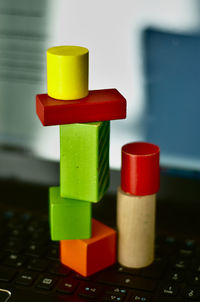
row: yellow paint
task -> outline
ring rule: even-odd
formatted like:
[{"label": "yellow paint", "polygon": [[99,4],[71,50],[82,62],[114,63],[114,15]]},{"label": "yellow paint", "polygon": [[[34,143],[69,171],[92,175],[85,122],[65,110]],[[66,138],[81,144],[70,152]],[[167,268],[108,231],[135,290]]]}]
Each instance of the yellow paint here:
[{"label": "yellow paint", "polygon": [[83,47],[77,46],[58,46],[47,49],[47,85],[48,95],[53,98],[61,100],[68,100],[79,99],[88,96],[88,49]]}]

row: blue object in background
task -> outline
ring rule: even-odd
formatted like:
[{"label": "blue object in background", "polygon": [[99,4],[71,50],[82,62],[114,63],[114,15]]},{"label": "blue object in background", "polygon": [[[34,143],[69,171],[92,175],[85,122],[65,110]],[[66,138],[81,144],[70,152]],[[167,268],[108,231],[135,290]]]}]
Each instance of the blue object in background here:
[{"label": "blue object in background", "polygon": [[164,32],[150,28],[145,30],[143,38],[144,56],[144,63],[146,82],[146,109],[145,114],[146,140],[153,142],[159,145],[161,149],[161,163],[164,165],[187,168],[191,168],[200,170],[200,36],[196,35],[186,35]]}]

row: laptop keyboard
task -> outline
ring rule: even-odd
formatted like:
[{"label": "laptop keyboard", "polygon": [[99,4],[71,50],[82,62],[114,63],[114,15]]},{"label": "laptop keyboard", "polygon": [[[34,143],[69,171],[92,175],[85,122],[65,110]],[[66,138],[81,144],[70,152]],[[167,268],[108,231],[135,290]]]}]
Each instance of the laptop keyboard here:
[{"label": "laptop keyboard", "polygon": [[36,292],[54,297],[54,301],[67,301],[71,302],[92,301],[117,301],[130,302],[139,301],[143,302],[188,301],[200,301],[200,248],[195,240],[189,239],[179,240],[173,236],[162,236],[157,238],[156,247],[156,257],[154,262],[151,266],[141,269],[131,269],[123,267],[117,264],[90,277],[85,278],[68,268],[63,266],[59,262],[59,243],[50,241],[48,221],[46,217],[39,218],[27,213],[16,213],[12,211],[6,211],[1,214],[0,225],[0,287],[8,290],[23,289],[30,290],[30,294]]}]

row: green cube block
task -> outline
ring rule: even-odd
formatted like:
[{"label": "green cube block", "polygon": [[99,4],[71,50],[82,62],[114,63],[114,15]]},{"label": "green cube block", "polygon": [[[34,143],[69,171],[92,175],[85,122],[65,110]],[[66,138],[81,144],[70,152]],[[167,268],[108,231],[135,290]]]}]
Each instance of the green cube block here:
[{"label": "green cube block", "polygon": [[87,239],[91,237],[91,203],[86,201],[76,200],[65,198],[60,197],[60,187],[50,187],[49,192],[49,198],[50,206],[49,204],[50,225],[51,239],[54,240],[82,239]]},{"label": "green cube block", "polygon": [[110,175],[109,170],[109,150],[110,128],[110,121],[105,121],[103,122],[86,123],[63,125],[60,126],[60,178],[61,196],[64,197],[83,200],[93,202],[98,202],[103,196],[108,188]]}]

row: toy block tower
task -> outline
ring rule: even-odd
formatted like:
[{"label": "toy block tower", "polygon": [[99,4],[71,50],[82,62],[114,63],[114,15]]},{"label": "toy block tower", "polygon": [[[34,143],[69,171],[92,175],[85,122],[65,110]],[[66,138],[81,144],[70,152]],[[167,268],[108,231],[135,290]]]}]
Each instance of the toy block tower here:
[{"label": "toy block tower", "polygon": [[99,202],[104,195],[109,185],[109,154],[110,120],[126,118],[126,99],[115,89],[96,90],[88,91],[88,49],[77,46],[60,46],[47,49],[47,94],[40,94],[36,96],[36,112],[43,126],[60,125],[60,187],[51,187],[49,191],[49,211],[51,239],[60,241],[60,259],[63,264],[68,266],[84,276],[90,275],[116,262],[116,231],[93,219],[91,212],[92,203]]}]

